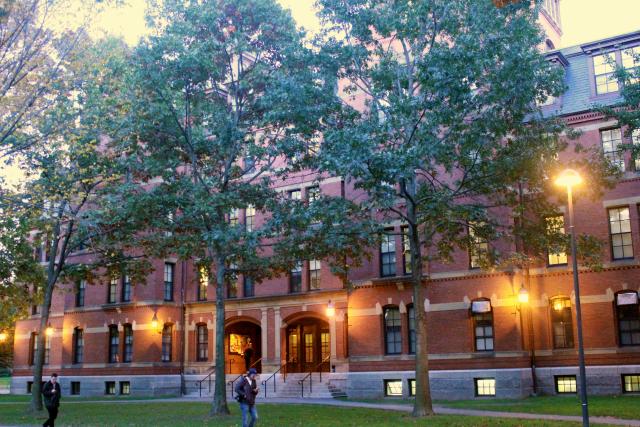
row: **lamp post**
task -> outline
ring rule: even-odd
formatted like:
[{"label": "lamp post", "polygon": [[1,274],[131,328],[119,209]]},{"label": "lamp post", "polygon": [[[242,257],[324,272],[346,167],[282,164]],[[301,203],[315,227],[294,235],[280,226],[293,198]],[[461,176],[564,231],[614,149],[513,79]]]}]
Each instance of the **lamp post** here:
[{"label": "lamp post", "polygon": [[583,339],[581,309],[579,283],[577,265],[576,244],[574,224],[574,219],[572,189],[581,183],[582,179],[576,171],[571,169],[567,169],[555,180],[557,186],[566,187],[567,191],[569,218],[569,223],[574,290],[575,296],[576,315],[578,338],[578,350],[580,383],[580,393],[582,410],[583,426],[589,426],[586,375]]},{"label": "lamp post", "polygon": [[330,300],[329,301],[326,310],[326,315],[329,317],[333,317],[335,314],[335,307],[334,303]]},{"label": "lamp post", "polygon": [[[536,365],[535,356],[534,335],[534,331],[532,319],[532,307],[529,307],[528,314],[528,320],[527,325],[529,338],[530,358],[532,381],[533,396],[537,395],[537,384]],[[523,319],[522,306],[529,303],[529,293],[522,283],[517,297],[519,305],[520,317],[521,331],[524,331],[524,324]],[[523,347],[524,345],[524,338],[523,340]]]}]

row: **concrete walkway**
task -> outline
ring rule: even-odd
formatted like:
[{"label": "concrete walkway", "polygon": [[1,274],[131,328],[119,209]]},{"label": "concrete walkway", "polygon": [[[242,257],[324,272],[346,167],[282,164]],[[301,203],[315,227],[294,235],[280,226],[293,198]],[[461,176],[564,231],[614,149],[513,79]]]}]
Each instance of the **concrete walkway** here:
[{"label": "concrete walkway", "polygon": [[[272,404],[299,404],[378,409],[410,413],[412,409],[412,404],[371,403],[367,402],[349,401],[334,399],[267,398],[260,398],[257,403]],[[449,408],[441,405],[434,405],[434,411],[438,414],[469,416],[490,417],[553,421],[564,421],[581,423],[583,419],[579,416],[574,416],[509,412]],[[91,401],[66,399],[63,404],[104,403],[117,403],[121,404],[138,403],[150,404],[168,402],[209,402],[212,398],[177,398],[138,400],[101,400]],[[629,420],[607,417],[590,416],[591,424],[603,424],[636,427],[640,427],[640,420]],[[15,404],[24,402],[0,402],[0,404]]]}]

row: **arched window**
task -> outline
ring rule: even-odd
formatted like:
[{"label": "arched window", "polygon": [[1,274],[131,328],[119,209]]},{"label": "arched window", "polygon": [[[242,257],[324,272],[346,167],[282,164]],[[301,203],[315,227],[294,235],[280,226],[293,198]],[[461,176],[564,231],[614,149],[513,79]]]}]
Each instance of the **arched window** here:
[{"label": "arched window", "polygon": [[385,354],[399,354],[402,352],[401,323],[399,308],[395,306],[384,307],[384,328],[385,350]]},{"label": "arched window", "polygon": [[565,297],[555,297],[550,300],[551,312],[551,319],[553,335],[553,342],[554,348],[573,348],[574,344],[572,319],[571,302],[569,298]]},{"label": "arched window", "polygon": [[197,324],[197,361],[208,361],[208,330],[206,324]]},{"label": "arched window", "polygon": [[549,52],[550,51],[555,49],[555,45],[554,44],[550,39],[547,39],[545,40],[546,48]]},{"label": "arched window", "polygon": [[124,334],[123,360],[123,362],[128,363],[132,362],[133,350],[133,330],[131,324],[125,324],[123,328]]},{"label": "arched window", "polygon": [[109,346],[108,359],[109,363],[118,363],[119,361],[118,353],[119,347],[119,336],[118,329],[117,325],[109,325]]},{"label": "arched window", "polygon": [[410,303],[407,307],[408,330],[409,354],[416,354],[416,335],[415,316],[415,312],[414,305]]},{"label": "arched window", "polygon": [[490,300],[486,299],[478,299],[471,302],[471,315],[473,323],[474,333],[474,345],[475,351],[494,351],[494,339],[493,316],[491,304]]},{"label": "arched window", "polygon": [[640,315],[638,301],[638,293],[634,291],[623,291],[616,294],[616,300],[615,298],[617,320],[618,324],[619,342],[621,346],[640,345]]},{"label": "arched window", "polygon": [[73,363],[77,364],[79,363],[83,363],[84,348],[83,329],[79,328],[75,328],[73,335]]},{"label": "arched window", "polygon": [[164,324],[162,332],[162,353],[161,360],[164,362],[170,362],[172,359],[172,325],[167,323],[168,324]]}]

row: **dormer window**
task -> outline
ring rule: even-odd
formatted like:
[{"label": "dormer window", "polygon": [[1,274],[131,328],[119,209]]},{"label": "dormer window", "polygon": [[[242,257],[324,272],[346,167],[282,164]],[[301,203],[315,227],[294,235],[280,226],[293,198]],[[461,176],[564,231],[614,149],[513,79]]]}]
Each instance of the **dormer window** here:
[{"label": "dormer window", "polygon": [[615,54],[614,52],[593,56],[594,75],[596,88],[596,94],[600,95],[612,92],[618,91],[619,87],[618,82],[614,75],[615,71]]}]

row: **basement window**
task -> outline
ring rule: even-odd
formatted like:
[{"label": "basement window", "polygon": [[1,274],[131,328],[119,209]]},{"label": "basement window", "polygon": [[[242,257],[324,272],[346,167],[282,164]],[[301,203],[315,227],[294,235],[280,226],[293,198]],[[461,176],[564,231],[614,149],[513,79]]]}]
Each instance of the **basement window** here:
[{"label": "basement window", "polygon": [[385,396],[392,397],[402,397],[402,380],[384,380]]},{"label": "basement window", "polygon": [[572,394],[576,393],[577,387],[576,375],[566,375],[564,376],[555,376],[555,386],[557,394]]},{"label": "basement window", "polygon": [[496,392],[495,391],[495,378],[474,378],[475,386],[475,392],[476,396],[495,396]]},{"label": "basement window", "polygon": [[632,374],[630,375],[622,375],[623,393],[635,393],[640,392],[640,374]]}]

